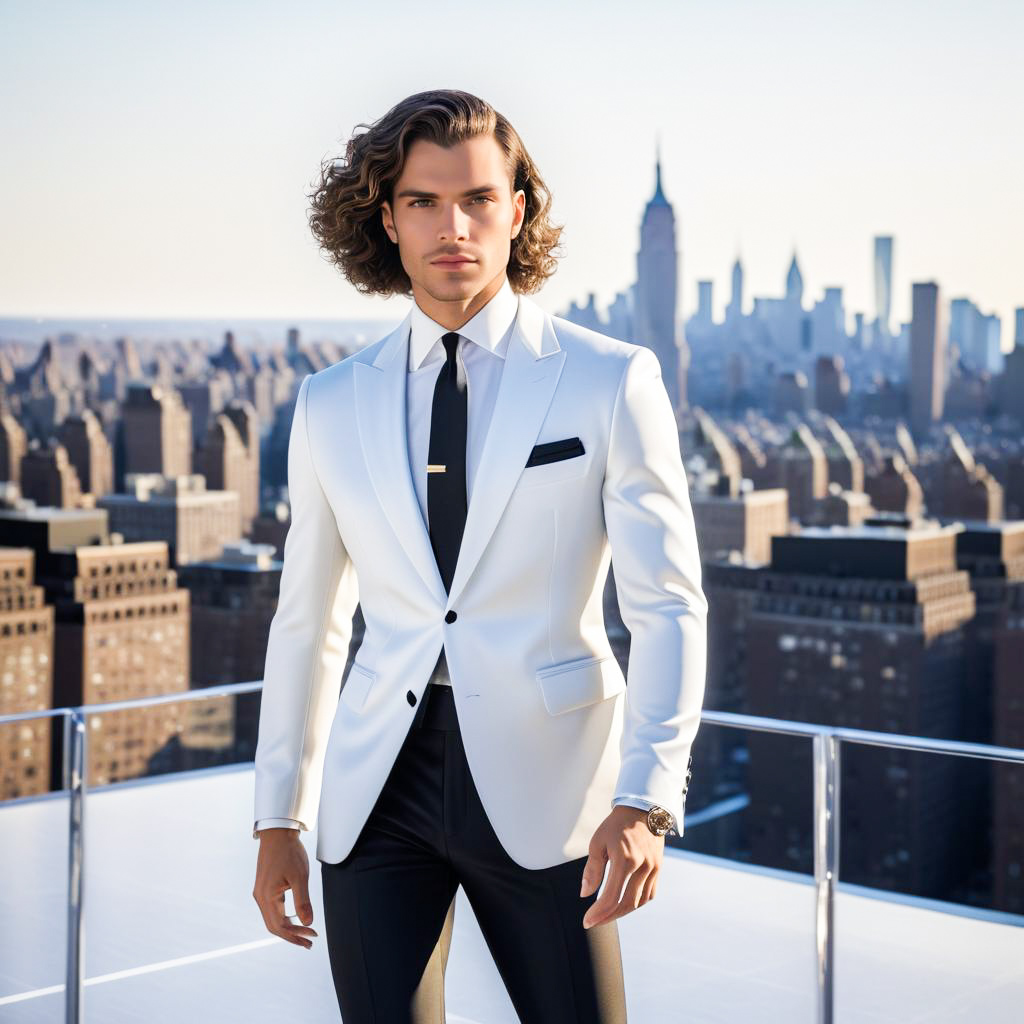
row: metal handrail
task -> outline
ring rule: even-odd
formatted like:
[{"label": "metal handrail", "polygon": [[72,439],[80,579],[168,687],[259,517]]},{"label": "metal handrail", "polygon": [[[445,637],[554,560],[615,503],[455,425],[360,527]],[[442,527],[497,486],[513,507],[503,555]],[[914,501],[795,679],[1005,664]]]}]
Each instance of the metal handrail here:
[{"label": "metal handrail", "polygon": [[65,1017],[67,1024],[80,1024],[85,1019],[84,1004],[84,859],[85,795],[87,788],[87,763],[88,735],[85,725],[85,715],[106,713],[137,707],[152,706],[262,691],[263,684],[262,680],[207,687],[181,692],[94,704],[0,715],[0,726],[33,719],[63,717],[62,788],[69,791],[68,894],[65,993]]},{"label": "metal handrail", "polygon": [[[843,742],[1024,764],[1024,749],[840,727],[730,712],[703,710],[700,721],[731,728],[807,737],[813,740],[814,817],[813,822],[816,901],[816,1024],[834,1024],[834,900],[839,868],[840,749]],[[80,1024],[84,1019],[84,817],[87,782],[87,743],[85,716],[135,708],[262,691],[263,680],[206,687],[183,692],[88,705],[0,715],[0,726],[30,719],[61,716],[64,721],[63,788],[69,790],[70,803],[66,1005],[66,1024]]]}]

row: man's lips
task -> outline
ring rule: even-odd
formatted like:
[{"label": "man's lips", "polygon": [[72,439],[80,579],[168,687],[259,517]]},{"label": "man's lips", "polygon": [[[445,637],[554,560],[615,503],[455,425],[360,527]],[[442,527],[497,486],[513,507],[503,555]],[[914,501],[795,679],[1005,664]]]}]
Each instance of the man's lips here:
[{"label": "man's lips", "polygon": [[455,267],[477,262],[467,257],[443,257],[433,261],[434,265],[449,266]]}]

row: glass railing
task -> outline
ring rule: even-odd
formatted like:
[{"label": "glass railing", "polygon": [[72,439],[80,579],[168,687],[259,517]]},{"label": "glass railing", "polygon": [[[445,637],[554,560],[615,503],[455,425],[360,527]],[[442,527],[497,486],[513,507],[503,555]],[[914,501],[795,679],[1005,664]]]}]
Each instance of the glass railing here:
[{"label": "glass railing", "polygon": [[[832,1024],[835,1018],[835,930],[834,911],[840,863],[840,754],[848,747],[872,747],[1024,766],[1024,750],[980,744],[828,726],[705,709],[702,713],[702,734],[708,734],[703,725],[811,740],[811,829],[813,853],[814,914],[815,1020],[821,1024]],[[84,1024],[84,947],[86,916],[83,898],[86,869],[87,802],[90,734],[98,731],[91,725],[97,717],[159,706],[238,698],[262,691],[262,681],[205,688],[140,699],[0,716],[0,729],[35,719],[62,720],[61,790],[51,796],[67,795],[66,940],[63,986],[49,986],[54,994],[63,988],[64,1018],[68,1024]],[[687,812],[684,844],[697,833],[702,823],[715,817],[735,814],[737,804],[726,797],[715,806]],[[151,759],[150,765],[171,772],[191,766],[178,755]],[[221,741],[221,763],[232,754]],[[251,741],[234,749],[251,754]],[[952,800],[951,793],[938,792],[937,800]],[[247,720],[256,721],[250,707]]]}]

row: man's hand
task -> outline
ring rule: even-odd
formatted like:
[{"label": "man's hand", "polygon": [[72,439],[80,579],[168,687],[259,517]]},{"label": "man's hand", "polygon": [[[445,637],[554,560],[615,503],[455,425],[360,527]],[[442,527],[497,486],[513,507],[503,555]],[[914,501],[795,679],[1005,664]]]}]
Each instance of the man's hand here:
[{"label": "man's hand", "polygon": [[616,805],[594,834],[590,843],[588,859],[583,871],[581,897],[589,895],[598,889],[607,861],[609,870],[603,893],[585,913],[582,924],[587,928],[621,917],[654,898],[664,852],[665,838],[652,833],[646,823],[647,811],[626,805]]},{"label": "man's hand", "polygon": [[[259,831],[259,852],[253,896],[259,907],[268,930],[289,942],[311,949],[312,941],[302,936],[318,934],[310,926],[313,921],[313,913],[308,894],[308,858],[304,847],[299,838],[298,830],[286,827],[272,827]],[[296,913],[303,925],[295,925],[288,921],[284,912],[284,891],[292,890]]]}]

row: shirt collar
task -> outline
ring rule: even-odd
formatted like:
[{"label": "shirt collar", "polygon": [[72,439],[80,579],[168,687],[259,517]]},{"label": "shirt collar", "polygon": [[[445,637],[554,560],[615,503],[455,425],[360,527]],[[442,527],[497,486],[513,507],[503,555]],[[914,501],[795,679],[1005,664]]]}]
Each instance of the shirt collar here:
[{"label": "shirt collar", "polygon": [[[506,277],[498,291],[468,322],[456,330],[458,334],[504,359],[511,334],[511,329],[518,311],[518,298]],[[414,300],[411,312],[411,325],[408,361],[408,370],[418,370],[448,329],[438,324],[424,312]]]}]

